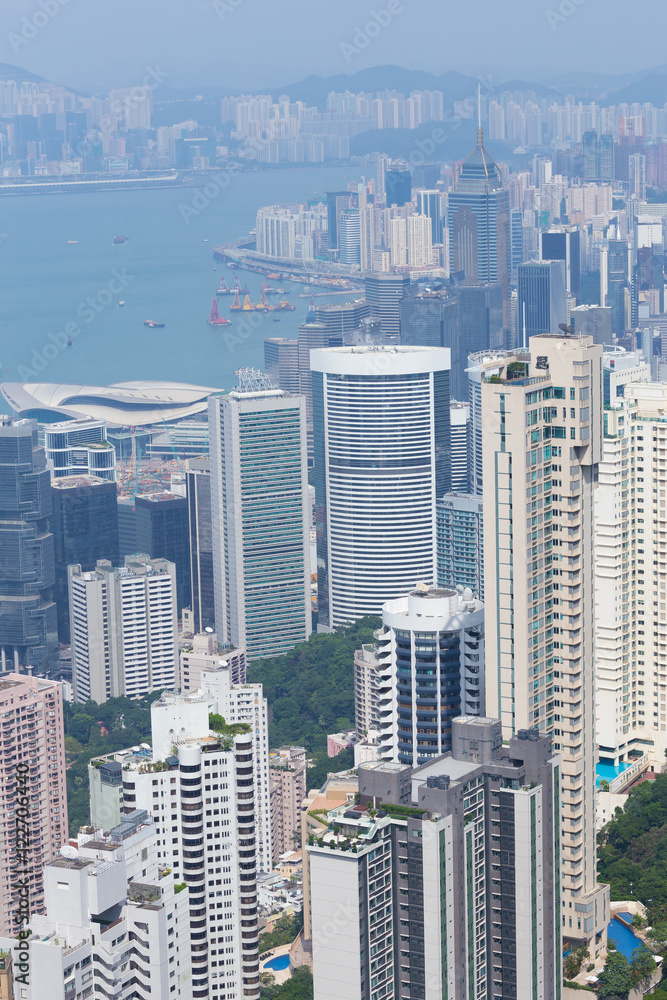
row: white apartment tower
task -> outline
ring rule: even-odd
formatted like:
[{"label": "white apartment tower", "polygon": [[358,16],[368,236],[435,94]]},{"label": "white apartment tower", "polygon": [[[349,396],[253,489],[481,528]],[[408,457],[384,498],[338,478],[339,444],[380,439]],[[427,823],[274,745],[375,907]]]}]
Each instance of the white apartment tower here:
[{"label": "white apartment tower", "polygon": [[587,944],[593,957],[605,947],[609,888],[596,883],[595,774],[596,761],[594,663],[595,609],[594,570],[594,494],[602,451],[602,349],[592,338],[542,335],[530,339],[529,356],[490,363],[481,387],[485,447],[483,459],[485,550],[485,601],[487,609],[486,666],[486,712],[501,719],[505,739],[525,728],[551,734],[562,761],[563,934],[567,939]]},{"label": "white apartment tower", "polygon": [[82,572],[80,565],[69,566],[69,594],[72,649],[72,671],[74,699],[82,703],[91,698],[101,704],[111,697],[138,697],[159,689],[173,690],[178,671],[176,572],[174,563],[160,559],[149,559],[146,555],[126,556],[124,567],[116,568],[107,560],[99,560],[94,571]]},{"label": "white apartment tower", "polygon": [[667,477],[667,387],[662,383],[635,382],[624,385],[624,394],[613,407],[605,410],[604,458],[600,465],[600,481],[596,496],[596,629],[597,735],[600,756],[621,765],[640,753],[648,753],[653,763],[663,765],[667,743]]},{"label": "white apartment tower", "polygon": [[123,798],[126,815],[137,808],[147,810],[156,824],[158,861],[170,868],[179,884],[185,881],[188,898],[193,998],[212,1000],[259,1000],[259,967],[256,878],[257,871],[256,800],[253,735],[248,724],[227,725],[219,731],[209,727],[210,696],[202,694],[184,696],[166,693],[152,705],[152,750],[117,755],[123,762]]}]

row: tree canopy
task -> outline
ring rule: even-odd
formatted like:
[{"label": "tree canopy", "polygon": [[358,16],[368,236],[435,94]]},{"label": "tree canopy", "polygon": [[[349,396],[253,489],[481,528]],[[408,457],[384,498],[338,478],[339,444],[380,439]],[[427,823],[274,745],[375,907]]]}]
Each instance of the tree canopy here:
[{"label": "tree canopy", "polygon": [[623,810],[617,809],[614,817],[598,835],[598,869],[600,881],[611,884],[611,899],[638,899],[647,907],[649,921],[654,925],[667,920],[667,774],[663,774],[650,781],[646,781],[630,790]]},{"label": "tree canopy", "polygon": [[598,998],[610,997],[627,998],[632,987],[631,971],[627,958],[618,950],[609,951],[604,969],[598,977]]}]

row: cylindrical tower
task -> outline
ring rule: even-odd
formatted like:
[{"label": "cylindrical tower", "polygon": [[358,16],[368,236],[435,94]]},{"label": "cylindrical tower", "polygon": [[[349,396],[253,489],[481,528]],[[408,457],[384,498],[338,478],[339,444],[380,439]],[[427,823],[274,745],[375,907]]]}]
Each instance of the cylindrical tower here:
[{"label": "cylindrical tower", "polygon": [[408,596],[386,603],[382,610],[383,628],[376,634],[377,644],[378,678],[377,710],[380,750],[383,759],[416,767],[452,750],[451,731],[452,720],[459,715],[484,715],[484,610],[481,602],[473,599],[470,590],[429,589],[425,587],[412,591]]},{"label": "cylindrical tower", "polygon": [[436,546],[435,499],[448,491],[450,480],[450,349],[433,347],[364,345],[311,351],[313,391],[319,626],[330,629],[368,614],[379,614],[384,602],[405,593],[421,581],[431,585],[436,579]]}]

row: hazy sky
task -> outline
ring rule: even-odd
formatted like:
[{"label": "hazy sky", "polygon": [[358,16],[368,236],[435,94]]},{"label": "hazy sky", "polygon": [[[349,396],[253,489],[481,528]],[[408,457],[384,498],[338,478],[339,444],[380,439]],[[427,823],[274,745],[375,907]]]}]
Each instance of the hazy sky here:
[{"label": "hazy sky", "polygon": [[644,0],[635,6],[624,0],[508,0],[329,0],[0,0],[0,61],[16,64],[50,79],[87,90],[140,83],[148,67],[159,66],[167,84],[175,87],[218,84],[234,87],[278,86],[292,82],[311,72],[327,75],[388,63],[438,72],[461,67],[500,67],[508,75],[532,73],[533,78],[551,70],[623,73],[640,70],[664,62],[665,7],[663,0]]}]

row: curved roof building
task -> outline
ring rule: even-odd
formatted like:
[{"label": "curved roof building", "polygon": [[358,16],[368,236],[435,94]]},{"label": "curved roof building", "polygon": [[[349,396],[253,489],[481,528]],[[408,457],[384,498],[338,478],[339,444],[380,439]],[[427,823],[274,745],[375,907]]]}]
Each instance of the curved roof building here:
[{"label": "curved roof building", "polygon": [[73,418],[89,417],[105,420],[109,426],[123,427],[159,423],[181,419],[206,411],[208,395],[221,390],[216,388],[197,386],[174,382],[148,381],[128,381],[105,386],[44,383],[3,383],[0,387],[3,396],[12,409],[22,416],[34,418],[44,423],[58,421],[64,417]]}]

